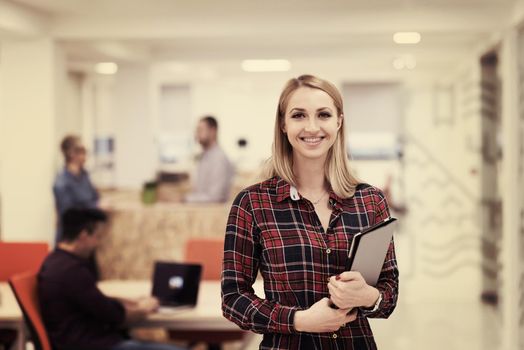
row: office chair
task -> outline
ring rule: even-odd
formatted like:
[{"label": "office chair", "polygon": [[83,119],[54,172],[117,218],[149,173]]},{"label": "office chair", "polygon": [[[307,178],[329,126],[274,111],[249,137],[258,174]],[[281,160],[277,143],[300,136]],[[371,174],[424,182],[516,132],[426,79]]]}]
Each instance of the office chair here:
[{"label": "office chair", "polygon": [[9,283],[19,304],[30,332],[33,342],[35,350],[52,350],[48,336],[42,320],[37,292],[37,273],[27,272],[13,276],[9,279]]},{"label": "office chair", "polygon": [[0,281],[8,281],[10,277],[16,274],[28,271],[37,273],[48,252],[48,244],[43,242],[0,242]]}]

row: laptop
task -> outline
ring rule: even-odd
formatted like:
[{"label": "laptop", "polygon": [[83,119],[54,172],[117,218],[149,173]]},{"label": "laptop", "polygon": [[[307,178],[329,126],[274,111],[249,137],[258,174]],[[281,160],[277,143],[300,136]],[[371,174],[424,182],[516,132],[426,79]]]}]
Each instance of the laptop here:
[{"label": "laptop", "polygon": [[152,295],[158,299],[161,307],[164,308],[194,307],[197,303],[198,295],[202,269],[202,265],[196,264],[156,261],[154,268]]}]

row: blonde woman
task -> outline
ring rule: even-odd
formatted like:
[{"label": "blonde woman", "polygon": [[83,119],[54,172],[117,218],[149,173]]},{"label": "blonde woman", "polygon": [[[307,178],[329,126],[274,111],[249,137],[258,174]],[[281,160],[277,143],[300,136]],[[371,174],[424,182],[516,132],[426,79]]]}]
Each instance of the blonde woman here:
[{"label": "blonde woman", "polygon": [[[393,241],[391,243],[376,287],[368,286],[359,272],[344,271],[348,252],[354,234],[389,217],[389,210],[383,193],[375,187],[359,183],[350,171],[345,146],[343,103],[340,93],[332,83],[310,75],[303,75],[288,82],[281,93],[276,116],[273,149],[268,179],[242,191],[233,202],[226,230],[222,282],[222,307],[224,316],[244,329],[265,334],[259,349],[377,349],[367,318],[387,318],[395,309],[398,293],[398,272]],[[259,270],[264,281],[265,298],[257,297],[252,287]]]}]

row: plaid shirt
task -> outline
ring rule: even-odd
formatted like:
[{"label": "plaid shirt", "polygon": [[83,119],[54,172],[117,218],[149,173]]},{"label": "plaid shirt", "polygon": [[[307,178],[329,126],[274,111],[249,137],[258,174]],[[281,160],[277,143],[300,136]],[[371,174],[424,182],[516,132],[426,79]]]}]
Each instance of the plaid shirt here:
[{"label": "plaid shirt", "polygon": [[[222,307],[224,316],[244,329],[265,334],[259,349],[377,349],[367,317],[387,318],[395,309],[398,293],[398,272],[393,241],[390,246],[376,287],[382,293],[383,299],[377,311],[372,313],[360,308],[357,319],[333,333],[306,333],[296,331],[293,324],[295,311],[307,309],[323,297],[329,297],[327,283],[329,278],[344,271],[348,253],[354,234],[390,216],[385,196],[377,188],[367,185],[359,185],[353,197],[344,200],[330,190],[329,203],[333,209],[327,233],[323,228],[311,202],[298,195],[295,188],[279,177],[275,177],[241,191],[233,203],[226,228],[222,282]],[[264,280],[265,300],[256,296],[252,287],[259,269]]]}]

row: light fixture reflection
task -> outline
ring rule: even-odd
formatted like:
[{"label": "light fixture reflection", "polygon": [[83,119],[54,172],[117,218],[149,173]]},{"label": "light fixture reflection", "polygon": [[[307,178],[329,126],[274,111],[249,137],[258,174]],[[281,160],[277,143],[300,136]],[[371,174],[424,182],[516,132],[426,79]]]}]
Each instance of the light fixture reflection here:
[{"label": "light fixture reflection", "polygon": [[118,70],[118,66],[116,63],[112,62],[100,62],[95,65],[95,69],[96,73],[106,75],[111,75],[115,74]]}]

